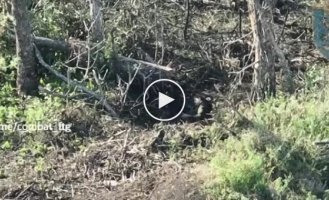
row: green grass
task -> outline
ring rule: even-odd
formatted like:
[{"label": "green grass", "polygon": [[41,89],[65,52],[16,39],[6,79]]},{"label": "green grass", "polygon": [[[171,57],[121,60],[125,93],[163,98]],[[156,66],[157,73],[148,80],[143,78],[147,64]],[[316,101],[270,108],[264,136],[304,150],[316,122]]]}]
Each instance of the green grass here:
[{"label": "green grass", "polygon": [[215,197],[218,198],[230,199],[238,196],[242,196],[250,194],[256,194],[265,197],[268,193],[266,184],[265,163],[264,157],[259,153],[254,150],[254,135],[246,135],[245,140],[241,141],[231,138],[229,139],[219,147],[215,156],[210,162],[211,174],[216,177],[208,183],[210,187],[206,190]]},{"label": "green grass", "polygon": [[321,139],[329,137],[329,92],[326,90],[321,92],[300,97],[296,97],[271,99],[264,103],[257,104],[256,106],[247,113],[253,120],[256,124],[264,126],[269,130],[291,136],[306,137],[316,139]]},{"label": "green grass", "polygon": [[329,150],[315,145],[315,141],[328,139],[329,135],[329,90],[326,83],[326,73],[312,69],[306,76],[304,91],[290,97],[281,97],[269,99],[251,107],[241,108],[242,114],[252,121],[252,125],[245,127],[232,127],[239,130],[239,137],[231,137],[227,140],[219,142],[213,150],[215,152],[208,166],[204,170],[211,174],[205,177],[205,193],[212,199],[325,199],[329,197],[329,187],[326,182],[329,178]]}]

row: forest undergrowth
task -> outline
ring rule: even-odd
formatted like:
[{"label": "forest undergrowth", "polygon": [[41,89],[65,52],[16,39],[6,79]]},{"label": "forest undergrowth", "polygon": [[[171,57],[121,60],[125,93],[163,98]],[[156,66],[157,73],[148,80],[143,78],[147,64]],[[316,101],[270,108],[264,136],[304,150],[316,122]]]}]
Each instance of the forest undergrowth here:
[{"label": "forest undergrowth", "polygon": [[[191,20],[186,33],[184,5],[180,2],[168,1],[138,1],[119,1],[114,5],[106,3],[104,13],[106,38],[100,53],[108,62],[97,71],[102,79],[102,84],[96,83],[92,72],[86,75],[80,66],[72,67],[61,53],[42,51],[43,59],[57,70],[84,85],[91,90],[102,92],[113,106],[122,113],[119,119],[109,116],[100,103],[66,83],[39,66],[41,93],[40,97],[21,98],[16,95],[15,80],[15,67],[19,61],[15,55],[14,45],[7,34],[11,29],[10,17],[0,14],[0,158],[0,199],[175,199],[179,200],[226,199],[328,199],[329,113],[328,63],[314,47],[312,39],[311,11],[307,4],[300,2],[291,7],[279,7],[280,14],[275,15],[275,32],[278,37],[279,45],[289,62],[289,66],[293,74],[295,92],[288,95],[279,89],[277,96],[253,104],[249,97],[253,71],[248,66],[253,62],[252,47],[252,37],[245,5],[235,5],[228,1],[201,1],[192,1]],[[171,123],[151,123],[142,108],[138,92],[141,88],[138,81],[133,82],[131,93],[127,94],[127,85],[135,71],[128,75],[116,74],[117,56],[122,55],[139,60],[153,59],[156,63],[174,68],[176,73],[161,73],[150,79],[167,76],[180,82],[191,98],[198,95],[211,97],[213,107],[210,118],[191,121],[181,119]],[[78,42],[88,40],[88,10],[81,1],[71,0],[67,2],[47,0],[31,6],[30,11],[35,36]],[[17,125],[30,127],[29,131],[14,130]],[[43,124],[44,131],[30,129],[36,124]],[[281,72],[277,70],[277,84],[281,85]],[[130,62],[124,62],[119,67],[135,66]],[[58,130],[61,125],[70,125],[65,129]],[[289,11],[289,18],[284,14]]]}]

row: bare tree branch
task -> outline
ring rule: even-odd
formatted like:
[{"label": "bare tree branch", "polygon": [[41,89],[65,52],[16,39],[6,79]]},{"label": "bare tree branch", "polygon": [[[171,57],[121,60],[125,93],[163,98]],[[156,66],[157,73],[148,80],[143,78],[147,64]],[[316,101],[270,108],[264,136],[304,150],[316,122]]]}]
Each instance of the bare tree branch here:
[{"label": "bare tree branch", "polygon": [[35,52],[38,60],[40,64],[51,72],[56,76],[66,82],[70,82],[70,84],[76,87],[82,91],[87,93],[102,102],[102,103],[106,109],[110,114],[110,115],[114,117],[118,117],[118,115],[112,107],[107,101],[105,96],[102,95],[88,89],[81,85],[77,82],[73,80],[70,80],[66,77],[60,73],[51,66],[46,63],[41,55],[41,54],[37,47],[35,45]]}]

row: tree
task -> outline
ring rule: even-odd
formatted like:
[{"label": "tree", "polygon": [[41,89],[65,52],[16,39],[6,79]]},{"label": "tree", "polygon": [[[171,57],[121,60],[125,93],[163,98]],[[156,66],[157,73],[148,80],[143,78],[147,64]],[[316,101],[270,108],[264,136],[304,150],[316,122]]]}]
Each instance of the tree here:
[{"label": "tree", "polygon": [[103,41],[104,37],[104,32],[103,19],[102,8],[102,4],[100,0],[90,0],[90,11],[92,31],[92,38],[94,42],[99,42]]},{"label": "tree", "polygon": [[15,20],[14,26],[16,39],[16,53],[21,62],[18,64],[17,73],[17,78],[16,82],[17,86],[18,94],[22,96],[30,95],[34,96],[38,94],[38,81],[36,71],[36,62],[34,54],[33,38],[31,34],[32,30],[29,18],[27,7],[27,0],[12,0],[12,13]]},{"label": "tree", "polygon": [[273,18],[272,9],[276,2],[271,0],[248,0],[249,16],[253,33],[255,49],[255,63],[254,67],[253,90],[253,99],[258,100],[264,99],[266,95],[272,96],[276,96],[276,84],[275,65],[276,47],[274,33],[272,25]]}]

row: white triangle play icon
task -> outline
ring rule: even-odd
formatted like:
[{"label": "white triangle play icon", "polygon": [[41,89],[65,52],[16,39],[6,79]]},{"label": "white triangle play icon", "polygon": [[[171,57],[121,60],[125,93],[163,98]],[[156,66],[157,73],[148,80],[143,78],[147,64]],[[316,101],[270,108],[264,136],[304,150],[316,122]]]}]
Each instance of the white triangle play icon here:
[{"label": "white triangle play icon", "polygon": [[158,108],[160,109],[165,106],[174,101],[175,99],[172,98],[160,92],[159,91],[158,104]]}]

